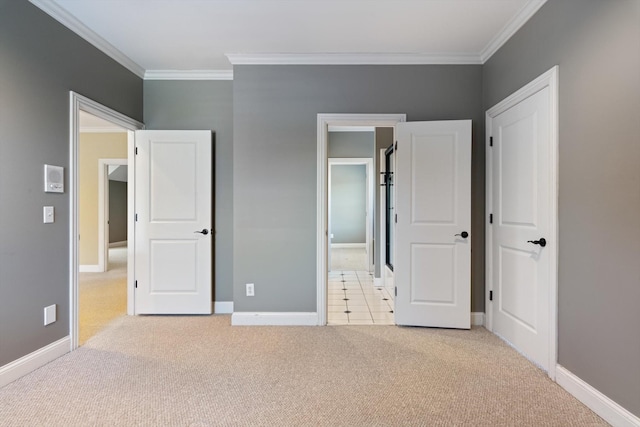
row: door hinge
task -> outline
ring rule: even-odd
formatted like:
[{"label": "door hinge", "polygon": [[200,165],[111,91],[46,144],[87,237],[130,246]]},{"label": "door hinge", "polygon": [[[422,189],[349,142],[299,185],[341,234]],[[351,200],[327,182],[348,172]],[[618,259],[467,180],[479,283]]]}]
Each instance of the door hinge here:
[{"label": "door hinge", "polygon": [[397,287],[395,287],[395,295],[397,298]]},{"label": "door hinge", "polygon": [[138,283],[136,279],[135,281],[135,288],[139,287],[138,286]]},{"label": "door hinge", "polygon": [[135,155],[139,154],[138,153],[138,147],[135,147]]},{"label": "door hinge", "polygon": [[398,221],[398,217],[396,213],[395,215],[395,221],[396,225]]},{"label": "door hinge", "polygon": [[488,139],[490,139],[490,147],[493,147],[493,138],[492,136]]},{"label": "door hinge", "polygon": [[492,301],[493,301],[493,292],[494,291],[490,290],[489,295],[489,300]]},{"label": "door hinge", "polygon": [[492,224],[493,222],[493,216],[492,212],[489,216],[489,223]]},{"label": "door hinge", "polygon": [[396,151],[398,150],[398,143],[397,141],[395,142],[394,151]]},{"label": "door hinge", "polygon": [[138,215],[136,212],[135,216],[135,220],[137,223],[138,219]]}]

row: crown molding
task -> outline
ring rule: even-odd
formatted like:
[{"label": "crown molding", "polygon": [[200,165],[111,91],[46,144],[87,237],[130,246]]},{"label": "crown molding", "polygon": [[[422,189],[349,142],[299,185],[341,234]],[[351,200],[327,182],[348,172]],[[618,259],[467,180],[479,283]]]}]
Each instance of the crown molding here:
[{"label": "crown molding", "polygon": [[55,1],[39,0],[28,0],[34,5],[52,17],[87,41],[95,47],[116,61],[139,77],[144,77],[144,69],[139,65],[107,41],[85,25],[74,16],[58,5]]},{"label": "crown molding", "polygon": [[236,65],[410,65],[449,64],[482,64],[480,56],[476,54],[423,54],[401,53],[327,53],[317,54],[291,53],[281,54],[226,54],[231,64]]},{"label": "crown molding", "polygon": [[233,80],[233,70],[147,70],[144,74],[144,79],[147,80]]},{"label": "crown molding", "polygon": [[479,55],[482,65],[501,47],[546,3],[547,0],[529,0],[522,8],[482,50]]}]

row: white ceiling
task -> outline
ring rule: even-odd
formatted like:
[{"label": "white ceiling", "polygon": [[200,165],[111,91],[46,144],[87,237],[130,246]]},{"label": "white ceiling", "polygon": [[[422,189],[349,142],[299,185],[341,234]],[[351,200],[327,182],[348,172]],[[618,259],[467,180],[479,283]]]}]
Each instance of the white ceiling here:
[{"label": "white ceiling", "polygon": [[119,127],[119,126],[108,121],[88,113],[84,111],[80,111],[79,116],[79,131],[82,133],[123,133],[127,131],[126,129]]},{"label": "white ceiling", "polygon": [[182,75],[231,77],[232,63],[395,63],[419,64],[428,63],[482,63],[528,19],[547,0],[109,0],[30,0],[36,5],[142,77],[149,78],[163,78],[179,71]]}]

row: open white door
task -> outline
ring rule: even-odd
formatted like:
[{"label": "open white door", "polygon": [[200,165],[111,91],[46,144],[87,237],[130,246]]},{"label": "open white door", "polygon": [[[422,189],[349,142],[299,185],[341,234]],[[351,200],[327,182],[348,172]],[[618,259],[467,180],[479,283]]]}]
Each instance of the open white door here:
[{"label": "open white door", "polygon": [[135,299],[135,314],[211,314],[212,310],[212,152],[210,131],[136,131],[136,211],[135,278],[137,285]]},{"label": "open white door", "polygon": [[471,172],[471,120],[452,121],[399,123],[396,127],[397,140],[395,177],[396,209],[397,216],[394,272],[397,295],[395,301],[395,319],[397,324],[404,325],[470,329],[470,238],[471,213],[470,204]]}]

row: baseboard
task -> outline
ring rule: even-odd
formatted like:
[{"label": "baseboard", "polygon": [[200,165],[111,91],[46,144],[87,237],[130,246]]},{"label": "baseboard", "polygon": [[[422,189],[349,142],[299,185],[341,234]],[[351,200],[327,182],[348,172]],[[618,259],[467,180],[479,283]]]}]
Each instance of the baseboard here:
[{"label": "baseboard", "polygon": [[235,326],[265,326],[269,325],[278,326],[313,326],[318,325],[318,314],[315,312],[234,312],[231,319],[231,324]]},{"label": "baseboard", "polygon": [[355,248],[366,248],[366,244],[364,243],[332,243],[331,246],[332,249]]},{"label": "baseboard", "polygon": [[233,313],[233,301],[215,301],[214,304],[214,308],[213,312],[216,314],[229,314]]},{"label": "baseboard", "polygon": [[128,243],[127,241],[118,241],[120,242],[115,242],[109,243],[109,247],[111,248],[118,247],[125,247],[129,244]]},{"label": "baseboard", "polygon": [[0,367],[0,387],[2,387],[62,356],[70,351],[70,337],[67,336],[8,364]]},{"label": "baseboard", "polygon": [[640,418],[631,413],[615,402],[562,366],[558,365],[556,369],[556,381],[562,387],[606,421],[612,425],[618,427],[640,427]]},{"label": "baseboard", "polygon": [[79,272],[84,273],[82,272],[97,273],[104,272],[104,270],[100,265],[96,264],[92,265],[79,265]]},{"label": "baseboard", "polygon": [[485,313],[483,312],[471,312],[471,325],[474,326],[484,326],[485,322]]}]

